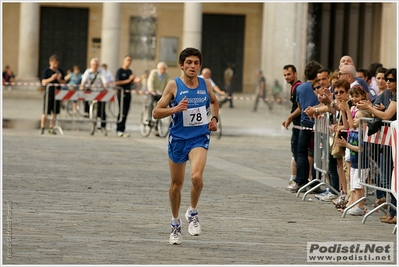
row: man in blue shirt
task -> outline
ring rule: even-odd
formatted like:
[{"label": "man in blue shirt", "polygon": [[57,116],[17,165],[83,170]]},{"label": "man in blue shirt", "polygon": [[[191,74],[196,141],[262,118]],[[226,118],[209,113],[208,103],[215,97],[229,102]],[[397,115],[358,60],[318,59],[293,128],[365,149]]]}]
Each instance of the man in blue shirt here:
[{"label": "man in blue shirt", "polygon": [[[298,104],[298,109],[301,110],[300,125],[302,128],[299,133],[298,142],[297,158],[295,159],[297,166],[297,176],[292,184],[286,187],[286,190],[293,192],[297,192],[299,188],[306,184],[308,182],[309,172],[309,162],[308,157],[313,157],[313,142],[314,134],[312,129],[314,124],[314,119],[310,119],[308,115],[304,112],[308,107],[315,106],[319,104],[318,98],[317,97],[313,90],[312,81],[317,78],[318,70],[323,67],[316,61],[309,61],[305,67],[305,76],[307,81],[297,87],[296,99]],[[313,179],[316,179],[316,173],[313,167],[312,169]]]}]

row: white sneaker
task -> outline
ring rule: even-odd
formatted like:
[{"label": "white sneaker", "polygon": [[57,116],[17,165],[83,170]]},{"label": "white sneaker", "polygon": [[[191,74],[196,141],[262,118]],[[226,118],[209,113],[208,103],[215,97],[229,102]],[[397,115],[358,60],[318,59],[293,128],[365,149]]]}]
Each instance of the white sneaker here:
[{"label": "white sneaker", "polygon": [[186,220],[189,222],[188,231],[190,234],[191,235],[196,236],[200,234],[201,232],[201,228],[198,217],[198,212],[192,213],[191,214],[189,209],[190,208],[188,208],[185,215]]},{"label": "white sneaker", "polygon": [[325,195],[320,198],[320,200],[325,201],[331,201],[337,198],[338,198],[338,196],[330,192],[327,192],[329,193]]},{"label": "white sneaker", "polygon": [[364,210],[362,208],[358,207],[351,207],[353,208],[349,209],[347,213],[354,216],[360,216],[364,215]]},{"label": "white sneaker", "polygon": [[327,188],[323,190],[322,193],[318,194],[315,194],[315,198],[319,199],[320,200],[324,197],[328,195],[329,191],[329,188]]},{"label": "white sneaker", "polygon": [[171,224],[171,231],[169,243],[173,245],[179,245],[182,243],[181,226],[181,221],[179,218],[179,224],[177,225],[173,224],[173,221]]}]

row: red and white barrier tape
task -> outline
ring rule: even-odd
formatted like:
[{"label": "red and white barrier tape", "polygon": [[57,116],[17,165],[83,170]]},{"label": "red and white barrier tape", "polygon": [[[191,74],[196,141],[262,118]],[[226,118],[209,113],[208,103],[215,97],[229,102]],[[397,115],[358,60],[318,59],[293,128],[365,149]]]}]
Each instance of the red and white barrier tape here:
[{"label": "red and white barrier tape", "polygon": [[[10,83],[3,83],[3,85],[8,86],[16,85],[19,86],[35,86],[42,87],[46,87],[40,83],[16,82],[12,82]],[[238,100],[255,101],[257,97],[253,97],[233,96],[234,97],[226,96],[227,97],[222,96],[220,98],[222,99],[226,99],[231,100],[229,99]],[[71,84],[58,84],[51,83],[53,84],[47,84],[46,86],[52,86],[71,87],[78,87],[81,85]],[[145,95],[150,94],[154,95],[157,93],[151,93],[147,91],[140,91],[132,89],[131,92],[140,95]],[[101,86],[97,86],[93,85],[89,87],[92,89],[100,89],[104,88]],[[266,97],[264,100],[272,102],[279,102],[272,99],[270,99]],[[282,98],[281,102],[287,102],[287,100]],[[122,89],[113,87],[111,88],[118,89]],[[262,97],[258,99],[262,100]]]},{"label": "red and white barrier tape", "polygon": [[77,91],[61,90],[57,90],[56,92],[55,99],[63,101],[64,100],[71,100],[76,101],[78,100],[91,101],[95,100],[99,102],[113,102],[115,99],[115,93],[112,91]]},{"label": "red and white barrier tape", "polygon": [[392,131],[391,127],[387,126],[382,126],[378,132],[372,135],[368,136],[368,127],[366,123],[364,123],[363,126],[363,141],[366,142],[370,143],[383,145],[392,146],[392,141],[391,139]]}]

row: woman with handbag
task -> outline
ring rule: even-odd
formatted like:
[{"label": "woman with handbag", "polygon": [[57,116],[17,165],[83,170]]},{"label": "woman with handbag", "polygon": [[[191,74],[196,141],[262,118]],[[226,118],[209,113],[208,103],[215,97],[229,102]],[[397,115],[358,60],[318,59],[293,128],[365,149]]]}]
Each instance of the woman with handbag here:
[{"label": "woman with handbag", "polygon": [[347,181],[344,169],[344,163],[345,149],[337,144],[336,139],[340,139],[342,137],[346,139],[347,135],[346,131],[349,127],[346,117],[343,120],[343,116],[346,116],[346,113],[339,110],[340,105],[345,104],[352,106],[352,102],[348,101],[350,85],[348,81],[343,79],[338,79],[334,84],[334,90],[335,100],[333,101],[331,106],[337,107],[336,115],[336,119],[337,123],[331,127],[333,139],[331,151],[332,156],[337,160],[337,167],[341,190],[341,194],[337,201],[333,201],[337,209],[341,208],[345,208],[348,201],[347,197],[348,190]]}]

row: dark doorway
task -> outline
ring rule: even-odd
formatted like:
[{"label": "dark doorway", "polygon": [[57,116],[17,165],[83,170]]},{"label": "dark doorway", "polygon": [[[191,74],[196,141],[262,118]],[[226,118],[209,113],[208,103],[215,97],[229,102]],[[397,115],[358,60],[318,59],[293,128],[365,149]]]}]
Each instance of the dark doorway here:
[{"label": "dark doorway", "polygon": [[379,58],[380,45],[378,41],[380,38],[382,3],[309,3],[308,7],[308,40],[307,61],[312,60],[317,60],[325,67],[334,70],[338,68],[340,58],[345,55],[350,55],[358,68],[368,68],[369,64],[373,62],[377,62]]},{"label": "dark doorway", "polygon": [[212,69],[212,78],[217,85],[224,90],[223,73],[227,66],[228,62],[232,63],[234,73],[233,88],[234,92],[242,92],[243,59],[244,51],[245,18],[246,17],[242,15],[225,15],[203,14],[202,35],[202,42],[203,66]]},{"label": "dark doorway", "polygon": [[78,65],[80,68],[82,73],[86,69],[87,53],[88,24],[89,12],[88,8],[69,8],[47,7],[41,7],[40,24],[40,35],[39,58],[39,71],[38,76],[41,80],[43,69],[48,66],[49,57],[53,54],[57,54],[60,59],[60,67],[65,73],[67,69],[72,69],[73,65]]}]

